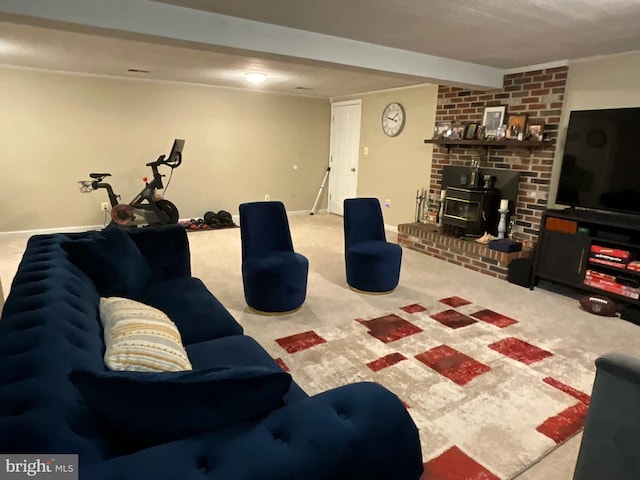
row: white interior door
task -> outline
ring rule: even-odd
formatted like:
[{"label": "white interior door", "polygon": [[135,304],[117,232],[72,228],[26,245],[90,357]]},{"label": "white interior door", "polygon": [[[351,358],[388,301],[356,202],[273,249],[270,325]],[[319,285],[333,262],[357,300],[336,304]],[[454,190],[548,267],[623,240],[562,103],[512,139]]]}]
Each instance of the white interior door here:
[{"label": "white interior door", "polygon": [[328,198],[328,212],[343,216],[343,202],[345,198],[354,198],[357,193],[357,186],[361,117],[361,100],[341,102],[332,104],[332,115],[330,153],[330,168]]}]

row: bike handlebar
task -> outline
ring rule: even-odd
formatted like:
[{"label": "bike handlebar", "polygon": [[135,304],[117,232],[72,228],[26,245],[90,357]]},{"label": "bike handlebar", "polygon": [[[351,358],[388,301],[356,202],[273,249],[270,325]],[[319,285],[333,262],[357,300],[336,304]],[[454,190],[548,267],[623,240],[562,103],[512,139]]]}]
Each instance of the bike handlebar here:
[{"label": "bike handlebar", "polygon": [[164,165],[168,166],[173,169],[179,167],[182,162],[182,154],[179,152],[177,152],[174,157],[169,159],[165,159],[165,155],[162,155],[154,162],[147,163],[146,166],[152,167],[157,166]]}]

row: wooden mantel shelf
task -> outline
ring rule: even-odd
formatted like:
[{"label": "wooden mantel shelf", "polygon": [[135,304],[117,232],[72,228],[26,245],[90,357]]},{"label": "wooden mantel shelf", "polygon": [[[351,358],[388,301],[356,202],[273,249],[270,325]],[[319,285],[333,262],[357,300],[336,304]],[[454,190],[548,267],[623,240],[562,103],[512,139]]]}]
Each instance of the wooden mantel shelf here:
[{"label": "wooden mantel shelf", "polygon": [[498,146],[502,146],[510,148],[543,148],[554,145],[554,142],[550,141],[526,140],[476,140],[454,139],[425,139],[424,144],[432,144],[449,147],[454,146],[480,146],[485,147]]}]

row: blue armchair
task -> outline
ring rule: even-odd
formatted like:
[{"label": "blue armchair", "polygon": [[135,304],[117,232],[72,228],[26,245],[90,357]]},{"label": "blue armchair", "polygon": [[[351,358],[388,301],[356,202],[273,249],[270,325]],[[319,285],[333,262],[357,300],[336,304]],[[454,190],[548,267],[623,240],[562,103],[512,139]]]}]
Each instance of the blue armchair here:
[{"label": "blue armchair", "polygon": [[628,480],[640,480],[640,458],[639,454],[640,434],[640,359],[619,353],[610,353],[595,360],[597,370],[574,476],[574,480],[601,480],[605,479]]},{"label": "blue armchair", "polygon": [[249,307],[259,313],[286,313],[298,309],[305,301],[308,272],[308,259],[301,254],[294,252],[285,207],[281,201],[243,203],[239,206],[242,249],[242,273],[245,298]]},{"label": "blue armchair", "polygon": [[398,286],[401,265],[402,251],[400,246],[386,241],[382,213],[379,201],[375,198],[344,199],[344,222],[346,275],[348,285],[356,290],[373,293],[388,293]]}]

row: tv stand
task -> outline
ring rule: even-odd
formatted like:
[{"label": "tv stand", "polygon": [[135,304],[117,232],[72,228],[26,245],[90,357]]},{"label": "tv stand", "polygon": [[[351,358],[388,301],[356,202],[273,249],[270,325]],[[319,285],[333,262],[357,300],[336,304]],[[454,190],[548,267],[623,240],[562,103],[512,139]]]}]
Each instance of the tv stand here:
[{"label": "tv stand", "polygon": [[634,222],[640,222],[640,215],[637,214],[627,213],[607,212],[602,210],[587,209],[572,206],[566,209],[549,210],[550,213],[561,215],[561,214],[565,214],[574,218],[592,222],[598,222],[614,226],[624,226]]},{"label": "tv stand", "polygon": [[570,208],[565,210],[548,210],[544,212],[533,267],[534,285],[538,279],[547,280],[612,298],[616,302],[625,304],[636,308],[640,307],[640,216]]}]

